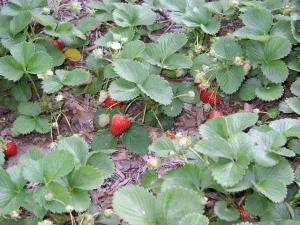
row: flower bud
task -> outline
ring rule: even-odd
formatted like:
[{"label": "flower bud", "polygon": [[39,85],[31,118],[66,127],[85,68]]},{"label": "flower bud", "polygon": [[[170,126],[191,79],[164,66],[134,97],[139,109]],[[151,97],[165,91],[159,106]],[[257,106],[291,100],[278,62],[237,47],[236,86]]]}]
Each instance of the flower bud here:
[{"label": "flower bud", "polygon": [[67,212],[71,212],[75,209],[74,208],[72,205],[67,205],[65,208],[65,209]]},{"label": "flower bud", "polygon": [[203,105],[203,109],[205,112],[209,112],[211,109],[211,105],[209,104],[205,104]]},{"label": "flower bud", "polygon": [[110,118],[108,114],[100,114],[98,117],[98,121],[99,127],[103,128],[104,127],[109,124],[110,120]]},{"label": "flower bud", "polygon": [[207,65],[202,65],[203,72],[205,73],[209,71],[210,67]]},{"label": "flower bud", "polygon": [[99,102],[100,104],[104,102],[108,96],[108,95],[107,91],[103,90],[101,90],[99,94]]},{"label": "flower bud", "polygon": [[184,75],[185,73],[186,72],[182,69],[177,69],[176,72],[176,77],[180,77]]},{"label": "flower bud", "polygon": [[186,148],[190,146],[191,144],[191,139],[188,137],[181,137],[179,140],[179,144],[178,142],[179,146],[180,146],[184,148]]},{"label": "flower bud", "polygon": [[54,224],[51,220],[45,219],[47,220],[44,220],[38,223],[38,225],[53,225]]},{"label": "flower bud", "polygon": [[20,211],[18,210],[14,210],[10,213],[10,217],[13,219],[17,219],[20,218]]},{"label": "flower bud", "polygon": [[52,125],[53,128],[58,128],[58,123],[57,122],[53,122]]},{"label": "flower bud", "polygon": [[253,112],[257,114],[261,112],[260,111],[258,108],[255,108],[254,110],[253,108]]},{"label": "flower bud", "polygon": [[46,201],[52,201],[54,199],[54,195],[51,193],[47,193],[47,195],[46,193],[44,197]]},{"label": "flower bud", "polygon": [[73,12],[78,12],[82,9],[81,4],[81,3],[77,1],[72,1],[74,2],[71,2],[70,6],[70,10]]},{"label": "flower bud", "polygon": [[107,218],[111,218],[113,214],[113,210],[111,209],[105,209],[103,212],[103,216]]},{"label": "flower bud", "polygon": [[251,65],[249,61],[248,60],[244,63],[243,68],[244,73],[246,76],[249,72],[251,68]]},{"label": "flower bud", "polygon": [[161,160],[160,159],[155,157],[152,157],[148,159],[147,162],[147,166],[152,169],[156,169],[160,168],[161,164]]},{"label": "flower bud", "polygon": [[202,202],[203,205],[206,205],[208,201],[208,198],[204,196],[201,202]]},{"label": "flower bud", "polygon": [[173,156],[177,154],[173,151],[170,151],[169,154],[171,156]]},{"label": "flower bud", "polygon": [[240,66],[243,65],[243,59],[241,57],[237,56],[236,56],[234,60],[234,62],[235,64]]},{"label": "flower bud", "polygon": [[51,10],[50,9],[49,7],[43,7],[42,9],[42,13],[45,14],[49,14]]},{"label": "flower bud", "polygon": [[194,83],[201,83],[203,81],[205,74],[202,70],[201,72],[197,73],[194,78]]},{"label": "flower bud", "polygon": [[92,54],[95,58],[100,59],[102,59],[104,54],[103,51],[103,49],[102,48],[98,48],[94,50],[93,50]]},{"label": "flower bud", "polygon": [[188,97],[192,98],[193,100],[195,97],[195,92],[191,90],[189,91],[188,92]]}]

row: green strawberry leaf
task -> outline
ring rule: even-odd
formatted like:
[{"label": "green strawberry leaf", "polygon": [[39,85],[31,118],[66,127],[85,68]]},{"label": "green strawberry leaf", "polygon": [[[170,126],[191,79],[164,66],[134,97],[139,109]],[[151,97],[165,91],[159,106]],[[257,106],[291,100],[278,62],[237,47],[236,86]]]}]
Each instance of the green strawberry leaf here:
[{"label": "green strawberry leaf", "polygon": [[291,88],[291,92],[295,95],[299,97],[300,97],[300,79],[296,80],[296,81],[292,83]]},{"label": "green strawberry leaf", "polygon": [[24,73],[24,70],[21,64],[20,64],[11,56],[5,56],[0,58],[0,75],[4,76],[7,80],[16,81],[20,80],[22,77]]},{"label": "green strawberry leaf", "polygon": [[145,81],[142,85],[138,85],[139,88],[148,96],[157,102],[163,105],[167,105],[171,103],[173,96],[172,89],[168,82],[161,77],[157,75],[150,75]]},{"label": "green strawberry leaf", "polygon": [[72,155],[68,151],[64,150],[54,150],[49,153],[43,158],[42,165],[44,174],[44,178],[45,182],[50,183],[50,182],[62,177],[66,176],[68,174],[73,170],[74,166],[74,161]]},{"label": "green strawberry leaf", "polygon": [[282,86],[278,84],[270,84],[269,86],[265,87],[260,87],[255,90],[257,97],[264,101],[273,101],[279,99],[282,95],[284,90]]},{"label": "green strawberry leaf", "polygon": [[152,25],[155,21],[156,17],[154,12],[149,8],[146,6],[136,5],[124,3],[116,3],[113,5],[117,8],[113,11],[113,18],[116,24],[121,27],[126,27],[144,25]]},{"label": "green strawberry leaf", "polygon": [[128,150],[129,151],[133,153],[140,154],[144,154],[148,151],[148,147],[150,143],[150,138],[149,140],[147,129],[144,127],[135,123],[122,135],[122,139],[123,143]]},{"label": "green strawberry leaf", "polygon": [[162,108],[165,114],[170,117],[176,117],[182,112],[183,106],[183,102],[178,99],[174,99],[171,104],[167,105],[168,106],[163,106]]},{"label": "green strawberry leaf", "polygon": [[259,79],[255,78],[251,78],[247,80],[242,84],[242,85],[239,91],[238,92],[238,97],[243,101],[249,101],[253,100],[256,96],[256,91],[255,93],[256,88],[257,88],[261,87],[261,83]]},{"label": "green strawberry leaf", "polygon": [[230,207],[228,207],[227,203],[224,201],[217,201],[214,207],[214,213],[221,219],[225,221],[231,222],[235,221],[239,219],[239,212],[236,208]]},{"label": "green strawberry leaf", "polygon": [[265,43],[264,52],[264,56],[265,60],[269,62],[270,61],[277,60],[283,58],[288,55],[291,50],[292,46],[290,42],[287,38],[280,36],[274,36],[276,37],[272,37]]},{"label": "green strawberry leaf", "polygon": [[159,210],[157,201],[153,195],[145,189],[137,186],[128,186],[120,189],[114,194],[113,203],[113,207],[116,213],[123,219],[130,224],[135,225],[156,224],[158,221]]},{"label": "green strawberry leaf", "polygon": [[103,182],[103,178],[99,169],[89,165],[82,165],[73,172],[69,177],[68,181],[71,188],[72,189],[90,190],[95,189],[101,186]]},{"label": "green strawberry leaf", "polygon": [[89,194],[87,191],[78,189],[72,189],[72,191],[70,191],[71,199],[71,204],[77,212],[82,212],[87,210],[91,204],[91,199]]},{"label": "green strawberry leaf", "polygon": [[140,95],[140,91],[136,84],[122,79],[117,79],[112,82],[109,87],[109,95],[114,99],[120,101],[128,101],[133,99]]},{"label": "green strawberry leaf", "polygon": [[119,75],[119,76],[125,80],[139,84],[143,84],[143,83],[147,78],[149,76],[149,72],[147,66],[139,62],[131,60],[125,59],[119,59],[113,62],[114,71]]},{"label": "green strawberry leaf", "polygon": [[143,42],[139,40],[134,40],[136,41],[127,42],[123,47],[121,54],[122,58],[127,59],[132,59],[139,58],[140,54],[145,50],[145,46],[144,42]]},{"label": "green strawberry leaf", "polygon": [[101,152],[95,152],[91,154],[88,159],[87,164],[96,168],[101,172],[101,177],[102,175],[103,180],[108,178],[112,176],[114,171],[114,164],[112,160],[109,155],[105,154]]},{"label": "green strawberry leaf", "polygon": [[174,143],[165,136],[163,136],[159,138],[154,140],[149,147],[149,151],[150,151],[154,152],[157,156],[162,157],[167,157],[171,151],[175,151],[175,148]]},{"label": "green strawberry leaf", "polygon": [[264,63],[262,63],[261,68],[262,71],[266,78],[274,83],[281,83],[285,81],[287,79],[288,75],[289,72],[286,64],[281,60],[274,60]]},{"label": "green strawberry leaf", "polygon": [[178,225],[208,225],[209,223],[209,221],[207,217],[202,215],[198,213],[190,213],[185,216],[180,220]]},{"label": "green strawberry leaf", "polygon": [[203,194],[189,189],[182,188],[178,188],[169,189],[161,193],[158,197],[158,199],[162,208],[162,215],[167,224],[173,225],[177,225],[182,218],[188,214],[193,213],[203,213],[204,209],[202,202],[203,198]]},{"label": "green strawberry leaf", "polygon": [[217,57],[222,59],[233,60],[238,56],[242,56],[242,50],[240,46],[234,39],[227,37],[220,37],[222,38],[218,38],[216,42],[213,43],[212,48],[212,49],[214,53]]},{"label": "green strawberry leaf", "polygon": [[34,118],[26,116],[20,115],[22,116],[17,117],[13,124],[12,130],[17,133],[24,134],[28,134],[34,130],[36,126],[36,122]]},{"label": "green strawberry leaf", "polygon": [[42,113],[41,108],[38,102],[35,103],[31,102],[23,102],[18,105],[18,112],[23,115],[28,116],[36,117],[37,116]]},{"label": "green strawberry leaf", "polygon": [[290,108],[297,114],[300,115],[300,97],[290,97],[292,98],[287,98],[285,101],[285,102],[288,106]]},{"label": "green strawberry leaf", "polygon": [[271,200],[276,203],[282,202],[285,198],[287,194],[287,189],[285,185],[280,181],[276,179],[270,178],[269,179],[261,181],[258,183],[254,183],[254,187],[258,190],[257,191],[261,193]]},{"label": "green strawberry leaf", "polygon": [[238,66],[232,66],[225,69],[223,69],[215,70],[217,80],[219,84],[222,91],[227,94],[232,94],[237,91],[240,87],[244,79],[244,72],[242,67]]},{"label": "green strawberry leaf", "polygon": [[76,165],[84,164],[86,163],[88,150],[89,149],[88,145],[80,136],[74,135],[69,137],[64,137],[60,139],[58,141],[56,149],[60,150],[64,150],[69,152],[73,155],[74,161]]}]

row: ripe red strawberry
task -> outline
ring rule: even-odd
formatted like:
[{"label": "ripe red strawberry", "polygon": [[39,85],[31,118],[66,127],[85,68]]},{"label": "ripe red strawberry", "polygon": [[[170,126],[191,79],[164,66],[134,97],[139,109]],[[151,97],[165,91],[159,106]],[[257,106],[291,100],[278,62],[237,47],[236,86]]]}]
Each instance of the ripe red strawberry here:
[{"label": "ripe red strawberry", "polygon": [[242,206],[239,207],[240,219],[245,222],[249,220],[250,218],[249,214],[248,214]]},{"label": "ripe red strawberry", "polygon": [[113,136],[117,136],[121,134],[129,128],[130,128],[131,124],[130,120],[129,120],[124,116],[120,114],[115,114],[112,118],[110,127],[110,131],[112,135]]},{"label": "ripe red strawberry", "polygon": [[52,41],[52,44],[59,49],[62,50],[64,49],[64,45],[61,40],[57,39],[56,39]]},{"label": "ripe red strawberry", "polygon": [[219,106],[221,103],[221,96],[219,96],[216,92],[205,89],[204,89],[201,87],[197,88],[200,90],[200,99],[203,103],[211,105],[211,107]]},{"label": "ripe red strawberry", "polygon": [[115,100],[109,96],[105,99],[104,104],[107,109],[109,109],[115,107],[121,103],[119,101]]},{"label": "ripe red strawberry", "polygon": [[166,133],[167,137],[169,140],[173,140],[176,139],[175,133],[170,131],[167,131]]},{"label": "ripe red strawberry", "polygon": [[3,152],[6,157],[10,157],[16,155],[17,153],[17,147],[15,142],[14,141],[10,141],[6,143],[5,147],[6,147],[4,151]]},{"label": "ripe red strawberry", "polygon": [[208,118],[210,119],[214,118],[221,117],[224,115],[221,111],[212,111],[208,114]]}]

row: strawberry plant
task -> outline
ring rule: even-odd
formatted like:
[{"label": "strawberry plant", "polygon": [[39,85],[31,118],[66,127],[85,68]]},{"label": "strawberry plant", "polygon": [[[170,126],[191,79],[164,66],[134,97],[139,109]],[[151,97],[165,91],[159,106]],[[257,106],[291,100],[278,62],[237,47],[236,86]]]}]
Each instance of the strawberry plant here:
[{"label": "strawberry plant", "polygon": [[[300,143],[300,116],[299,47],[299,0],[240,1],[232,0],[209,1],[191,0],[129,0],[73,1],[19,0],[10,0],[0,7],[0,132],[4,137],[0,139],[0,224],[63,225],[127,224],[132,225],[253,225],[299,225],[300,211],[300,169],[299,165]],[[28,141],[39,142],[39,134],[43,134],[42,146],[51,139],[50,149],[28,148]],[[114,163],[109,155],[116,161],[116,176],[106,182],[114,173]],[[93,203],[90,190],[102,188],[93,195]],[[135,156],[124,155],[123,148]],[[99,202],[108,209],[98,208]],[[124,158],[131,162],[123,165]],[[70,131],[73,135],[62,137]]]},{"label": "strawberry plant", "polygon": [[[78,212],[82,212],[88,209],[91,203],[90,197],[87,191],[100,187],[104,180],[112,175],[113,169],[113,165],[111,160],[108,155],[100,151],[95,151],[89,152],[88,144],[76,135],[71,137],[61,138],[53,150],[46,155],[39,148],[33,148],[21,157],[19,164],[9,168],[10,169],[0,171],[1,195],[1,214],[7,214],[22,207],[31,212],[38,218],[42,218],[48,213],[54,213],[71,212],[75,210]],[[31,185],[32,189],[28,189]]]},{"label": "strawberry plant", "polygon": [[[201,200],[203,205],[210,197],[212,188],[221,193],[227,193],[225,198],[214,196],[215,204],[213,210],[218,219],[216,224],[224,224],[220,221],[236,222],[240,221],[249,221],[257,217],[264,221],[273,221],[272,216],[280,206],[284,210],[288,210],[281,202],[286,201],[292,204],[287,196],[288,185],[294,182],[294,172],[285,158],[294,157],[295,153],[292,148],[286,147],[288,139],[292,140],[299,135],[298,125],[300,121],[291,119],[284,119],[273,121],[267,126],[252,126],[256,124],[258,117],[253,113],[240,113],[212,119],[200,126],[201,140],[190,140],[186,137],[178,136],[174,140],[163,136],[152,143],[149,149],[160,157],[172,157],[176,156],[183,161],[185,165],[168,173],[161,178],[156,178],[154,173],[145,174],[141,184],[158,194],[158,200],[168,192],[175,195],[179,188],[192,191],[199,195],[196,199]],[[162,209],[155,213],[149,208],[152,204],[147,204],[150,200],[143,202],[136,203],[135,197],[130,195],[130,190],[134,187],[126,187],[117,192],[114,198],[114,208],[119,215],[131,224],[146,224],[146,217],[151,221],[157,220],[156,216],[160,216],[159,212],[165,212],[158,218],[162,219],[167,216],[168,208]],[[149,198],[150,194],[144,189],[137,188],[135,192],[141,195],[140,199]],[[288,214],[277,217],[277,220],[282,222],[292,218],[292,214]],[[245,196],[245,207],[233,198],[240,198],[239,192]],[[269,210],[260,210],[252,208],[257,206],[258,201],[262,207],[270,207]],[[192,210],[192,201],[184,201],[185,208]],[[126,213],[125,209],[130,210],[138,210],[133,215]],[[131,205],[122,205],[126,196],[126,201],[135,202]],[[181,222],[170,221],[166,224],[181,224]],[[200,213],[198,216],[204,219],[208,225],[206,217]],[[252,189],[255,193],[247,195],[247,190]],[[145,212],[141,211],[133,207],[142,207]],[[248,127],[253,127],[247,132],[243,131]],[[167,207],[172,205],[166,204],[162,207]],[[183,209],[177,213],[184,213]],[[170,198],[176,200],[175,196]]]}]

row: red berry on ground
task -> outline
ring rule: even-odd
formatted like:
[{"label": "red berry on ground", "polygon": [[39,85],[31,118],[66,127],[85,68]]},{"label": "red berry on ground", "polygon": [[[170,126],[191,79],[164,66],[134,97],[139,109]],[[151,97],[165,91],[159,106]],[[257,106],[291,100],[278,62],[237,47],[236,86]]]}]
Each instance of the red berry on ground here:
[{"label": "red berry on ground", "polygon": [[249,221],[250,217],[249,215],[242,206],[239,207],[240,219],[245,222],[248,221]]},{"label": "red berry on ground", "polygon": [[172,140],[176,139],[176,134],[174,132],[168,131],[167,130],[166,136],[167,134],[167,138],[170,140]]},{"label": "red berry on ground", "polygon": [[129,129],[131,125],[131,121],[126,117],[120,114],[115,114],[112,118],[110,127],[110,131],[113,137],[114,136],[118,136],[120,135],[128,129]]},{"label": "red berry on ground", "polygon": [[203,103],[211,105],[211,107],[220,106],[221,102],[221,96],[219,96],[216,92],[208,90],[204,90],[200,92],[200,99]]},{"label": "red berry on ground", "polygon": [[209,111],[208,118],[211,119],[224,116],[224,114],[220,111],[211,111],[210,113]]},{"label": "red berry on ground", "polygon": [[105,99],[104,103],[105,107],[105,108],[109,109],[115,107],[119,105],[120,103],[119,101],[115,100],[109,96]]},{"label": "red berry on ground", "polygon": [[17,153],[17,146],[15,142],[14,141],[11,141],[7,142],[5,147],[7,148],[3,151],[5,152],[3,152],[6,157],[10,157],[16,155]]},{"label": "red berry on ground", "polygon": [[61,40],[57,39],[56,39],[52,41],[52,44],[59,49],[62,50],[64,49],[64,45]]}]

